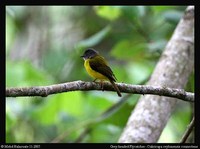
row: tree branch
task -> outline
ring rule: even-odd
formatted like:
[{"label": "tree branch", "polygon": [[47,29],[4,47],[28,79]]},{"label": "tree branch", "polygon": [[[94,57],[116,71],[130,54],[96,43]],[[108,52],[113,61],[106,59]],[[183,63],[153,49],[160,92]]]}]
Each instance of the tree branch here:
[{"label": "tree branch", "polygon": [[192,121],[190,123],[187,128],[187,129],[183,135],[182,139],[181,139],[180,143],[185,143],[186,141],[193,129],[194,125],[195,118],[193,117]]},{"label": "tree branch", "polygon": [[[61,84],[57,84],[48,86],[26,87],[20,88],[6,88],[6,97],[10,97],[31,96],[40,96],[45,97],[49,95],[54,94],[65,92],[74,91],[82,91],[97,90],[101,90],[101,86],[99,83],[91,82],[77,81],[73,81],[75,82],[70,82]],[[151,94],[155,95],[172,97],[180,99],[185,101],[194,102],[194,93],[186,92],[182,89],[176,89],[172,88],[155,86],[145,85],[134,85],[122,83],[116,83],[119,88],[121,92],[125,93],[138,94]],[[111,91],[115,91],[111,84],[107,82],[104,82],[104,90]]]}]

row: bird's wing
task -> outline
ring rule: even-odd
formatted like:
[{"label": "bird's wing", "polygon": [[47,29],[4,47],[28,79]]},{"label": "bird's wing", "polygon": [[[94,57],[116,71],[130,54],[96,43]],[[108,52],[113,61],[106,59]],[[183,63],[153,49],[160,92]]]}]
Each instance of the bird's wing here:
[{"label": "bird's wing", "polygon": [[102,74],[108,78],[108,79],[114,81],[115,83],[116,79],[116,78],[111,69],[107,64],[104,59],[104,58],[100,56],[96,56],[95,58],[90,59],[89,63],[91,68],[96,71]]}]

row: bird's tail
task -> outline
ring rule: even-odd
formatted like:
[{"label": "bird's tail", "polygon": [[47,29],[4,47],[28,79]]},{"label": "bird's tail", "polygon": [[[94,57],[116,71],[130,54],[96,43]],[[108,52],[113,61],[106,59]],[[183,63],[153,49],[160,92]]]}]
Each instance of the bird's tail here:
[{"label": "bird's tail", "polygon": [[120,91],[116,84],[115,85],[114,81],[110,80],[110,81],[117,93],[120,98],[122,96]]}]

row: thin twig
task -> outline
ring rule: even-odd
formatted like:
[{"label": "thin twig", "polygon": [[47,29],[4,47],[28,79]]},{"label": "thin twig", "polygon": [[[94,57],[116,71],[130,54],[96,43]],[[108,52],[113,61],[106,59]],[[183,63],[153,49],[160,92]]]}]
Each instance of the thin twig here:
[{"label": "thin twig", "polygon": [[91,130],[91,128],[86,128],[80,135],[73,143],[81,143],[81,142],[85,137]]},{"label": "thin twig", "polygon": [[187,129],[183,135],[181,140],[180,143],[185,143],[186,141],[193,129],[194,125],[195,118],[193,117],[192,121],[190,123],[187,128]]},{"label": "thin twig", "polygon": [[[57,84],[48,86],[26,87],[20,88],[6,88],[6,97],[11,97],[30,96],[40,96],[45,97],[49,95],[54,94],[65,92],[74,91],[83,91],[98,90],[102,90],[100,84],[95,82],[73,81],[75,82],[70,82],[61,84]],[[151,94],[155,95],[172,97],[180,99],[185,101],[194,102],[194,93],[187,92],[182,89],[177,89],[165,87],[158,86],[142,85],[134,85],[122,83],[116,83],[116,84],[121,92],[125,93],[138,94]],[[104,90],[111,91],[115,91],[111,84],[108,82],[104,82]]]}]

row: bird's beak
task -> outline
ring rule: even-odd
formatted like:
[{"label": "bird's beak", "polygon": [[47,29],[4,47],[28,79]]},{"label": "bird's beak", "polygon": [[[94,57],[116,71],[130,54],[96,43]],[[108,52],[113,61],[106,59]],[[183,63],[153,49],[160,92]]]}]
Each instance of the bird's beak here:
[{"label": "bird's beak", "polygon": [[83,56],[79,56],[85,60],[85,57],[82,55]]}]

